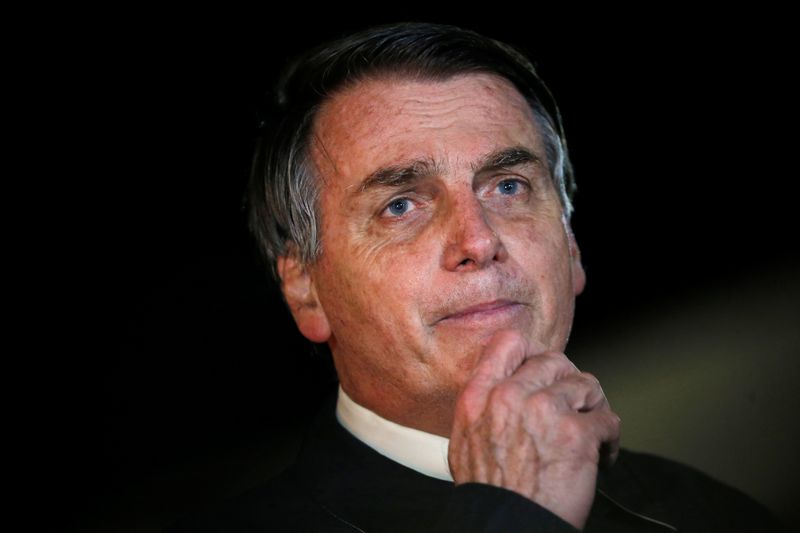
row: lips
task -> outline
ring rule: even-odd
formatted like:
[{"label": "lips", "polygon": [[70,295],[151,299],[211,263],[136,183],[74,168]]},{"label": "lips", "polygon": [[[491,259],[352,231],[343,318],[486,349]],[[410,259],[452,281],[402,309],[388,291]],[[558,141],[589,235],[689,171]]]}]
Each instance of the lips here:
[{"label": "lips", "polygon": [[484,323],[499,320],[504,320],[510,318],[523,309],[524,304],[516,301],[504,299],[499,299],[473,305],[447,313],[443,317],[436,321],[435,325],[456,324],[469,324],[475,322]]}]

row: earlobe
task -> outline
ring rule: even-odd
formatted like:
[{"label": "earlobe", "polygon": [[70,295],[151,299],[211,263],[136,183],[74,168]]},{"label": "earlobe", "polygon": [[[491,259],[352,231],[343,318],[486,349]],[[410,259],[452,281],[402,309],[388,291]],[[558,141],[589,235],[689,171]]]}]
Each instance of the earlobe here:
[{"label": "earlobe", "polygon": [[327,342],[331,335],[330,325],[324,310],[318,298],[312,278],[305,264],[299,261],[294,254],[278,257],[277,261],[278,273],[281,280],[281,289],[288,306],[301,333],[312,342],[321,343]]},{"label": "earlobe", "polygon": [[569,243],[569,247],[571,259],[571,268],[574,293],[576,296],[582,293],[585,287],[586,281],[586,276],[585,271],[582,265],[580,249],[577,244],[574,234],[569,226],[567,226],[567,232]]}]

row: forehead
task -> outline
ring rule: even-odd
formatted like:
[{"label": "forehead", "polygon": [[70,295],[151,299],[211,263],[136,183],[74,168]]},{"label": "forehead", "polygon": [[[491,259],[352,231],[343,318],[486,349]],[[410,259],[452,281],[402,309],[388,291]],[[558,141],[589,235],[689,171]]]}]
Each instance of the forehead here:
[{"label": "forehead", "polygon": [[468,160],[507,146],[525,146],[542,155],[541,138],[529,105],[511,83],[500,77],[489,74],[468,74],[453,77],[443,81],[414,80],[403,78],[381,78],[362,81],[336,94],[322,106],[315,119],[311,147],[312,158],[325,183],[357,180],[381,165],[388,165],[403,159],[430,158],[443,161],[447,165],[469,164]]}]

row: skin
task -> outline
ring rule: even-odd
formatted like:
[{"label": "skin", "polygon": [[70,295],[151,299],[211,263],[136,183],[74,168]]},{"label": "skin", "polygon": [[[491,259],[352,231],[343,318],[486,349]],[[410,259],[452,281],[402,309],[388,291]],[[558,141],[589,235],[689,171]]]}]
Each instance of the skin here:
[{"label": "skin", "polygon": [[[526,102],[507,80],[487,74],[470,74],[436,82],[385,78],[362,81],[332,97],[318,112],[313,128],[312,161],[321,180],[322,255],[311,265],[302,265],[291,253],[277,261],[284,294],[301,332],[312,341],[329,343],[342,388],[358,403],[394,422],[451,438],[450,462],[456,483],[479,481],[512,489],[549,508],[580,528],[591,504],[601,443],[615,441],[614,419],[597,381],[577,370],[563,355],[572,322],[575,298],[586,284],[579,253],[547,167],[542,137]],[[525,155],[492,162],[492,155],[505,152]]]}]

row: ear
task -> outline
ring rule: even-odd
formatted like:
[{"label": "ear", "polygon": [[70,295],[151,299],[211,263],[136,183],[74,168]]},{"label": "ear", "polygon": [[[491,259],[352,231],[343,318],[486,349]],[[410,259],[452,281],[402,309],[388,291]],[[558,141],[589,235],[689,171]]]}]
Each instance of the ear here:
[{"label": "ear", "polygon": [[322,306],[318,299],[312,278],[306,266],[298,260],[297,255],[292,253],[277,258],[278,273],[281,280],[281,290],[300,332],[311,341],[317,343],[327,342],[331,335],[329,322]]},{"label": "ear", "polygon": [[568,221],[566,225],[571,261],[572,283],[573,283],[574,293],[576,296],[582,293],[586,284],[586,276],[585,271],[582,265],[580,250],[573,232]]}]

